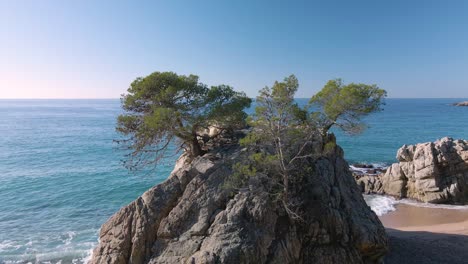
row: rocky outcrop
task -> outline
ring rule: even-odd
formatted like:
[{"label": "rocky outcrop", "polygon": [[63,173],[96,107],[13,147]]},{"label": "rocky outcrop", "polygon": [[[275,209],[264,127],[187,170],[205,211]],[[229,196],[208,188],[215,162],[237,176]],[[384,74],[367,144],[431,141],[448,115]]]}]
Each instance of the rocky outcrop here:
[{"label": "rocky outcrop", "polygon": [[468,106],[468,101],[463,101],[465,102],[459,102],[454,104],[454,106]]},{"label": "rocky outcrop", "polygon": [[387,169],[382,167],[375,167],[371,164],[354,164],[350,166],[351,172],[359,187],[362,193],[368,194],[383,193],[381,176],[385,173]]},{"label": "rocky outcrop", "polygon": [[384,194],[384,192],[382,182],[382,174],[355,174],[353,175],[362,193],[367,194]]},{"label": "rocky outcrop", "polygon": [[434,142],[423,143],[414,145],[404,145],[398,151],[396,156],[399,162],[393,164],[387,169],[386,173],[373,179],[375,183],[367,185],[366,191],[370,193],[382,193],[401,198],[410,198],[425,202],[434,203],[468,204],[468,140],[454,140],[451,138],[447,137]]},{"label": "rocky outcrop", "polygon": [[184,155],[178,160],[174,170],[166,181],[154,187],[110,218],[101,228],[99,245],[94,249],[91,263],[253,263],[380,263],[387,250],[387,239],[384,228],[377,217],[365,203],[343,157],[343,150],[337,146],[320,157],[308,161],[314,169],[290,187],[300,205],[301,220],[294,220],[289,217],[281,203],[265,190],[266,175],[258,175],[249,179],[248,187],[237,191],[227,188],[224,183],[232,174],[232,164],[241,158],[244,152],[238,145],[213,150],[189,162]]}]

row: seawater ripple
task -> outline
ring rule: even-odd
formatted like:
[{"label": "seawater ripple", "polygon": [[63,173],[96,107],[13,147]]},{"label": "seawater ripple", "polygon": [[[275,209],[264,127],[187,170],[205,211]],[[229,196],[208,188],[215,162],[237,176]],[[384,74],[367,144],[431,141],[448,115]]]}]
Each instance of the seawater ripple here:
[{"label": "seawater ripple", "polygon": [[171,168],[162,166],[153,174],[149,176],[129,174],[121,165],[120,161],[125,155],[112,143],[118,136],[115,132],[115,120],[120,111],[119,100],[0,100],[0,263],[6,262],[23,263],[45,263],[49,261],[65,263],[81,263],[90,253],[90,249],[96,245],[99,227],[110,215],[142,193],[151,186],[162,181],[169,175]]},{"label": "seawater ripple", "polygon": [[[0,263],[83,263],[89,255],[92,248],[96,245],[100,226],[116,211],[140,195],[150,187],[166,179],[172,169],[174,157],[170,158],[153,173],[131,174],[121,166],[120,160],[124,158],[124,153],[113,144],[113,139],[119,138],[115,131],[116,116],[120,113],[120,101],[116,100],[0,100]],[[467,127],[461,124],[468,124],[468,108],[454,107],[449,104],[467,99],[388,99],[384,111],[366,118],[370,128],[361,136],[351,137],[336,130],[338,142],[345,151],[345,157],[352,163],[370,163],[389,164],[395,161],[396,150],[402,145],[435,140],[442,137],[468,138]],[[298,104],[305,104],[307,99],[298,99]]]}]

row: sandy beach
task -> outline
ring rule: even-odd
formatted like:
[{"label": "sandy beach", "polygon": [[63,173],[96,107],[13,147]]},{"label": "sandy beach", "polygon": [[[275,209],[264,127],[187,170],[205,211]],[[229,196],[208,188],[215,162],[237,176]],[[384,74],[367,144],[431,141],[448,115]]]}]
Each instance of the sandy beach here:
[{"label": "sandy beach", "polygon": [[384,263],[418,263],[422,264],[431,263],[468,263],[468,209],[448,209],[420,207],[403,204],[399,204],[396,211],[390,213],[379,217],[387,230],[390,242],[390,252],[386,258]]}]

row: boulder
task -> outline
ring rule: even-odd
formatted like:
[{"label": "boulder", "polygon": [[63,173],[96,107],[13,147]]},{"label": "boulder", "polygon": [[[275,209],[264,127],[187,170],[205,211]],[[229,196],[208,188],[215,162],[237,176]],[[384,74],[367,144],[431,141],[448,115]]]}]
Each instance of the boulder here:
[{"label": "boulder", "polygon": [[191,161],[184,154],[178,160],[174,170],[166,181],[155,186],[111,217],[101,228],[99,244],[94,250],[91,263],[221,263],[380,263],[388,249],[385,230],[375,213],[367,206],[343,156],[343,150],[337,145],[319,157],[307,161],[314,169],[290,186],[299,207],[300,219],[292,219],[281,202],[264,188],[269,175],[259,175],[251,177],[247,187],[239,190],[229,189],[224,183],[232,174],[232,165],[242,157],[244,150],[237,145],[213,149],[206,154]]},{"label": "boulder", "polygon": [[468,106],[468,101],[463,101],[465,102],[460,102],[453,104],[456,106]]},{"label": "boulder", "polygon": [[383,194],[383,188],[382,184],[381,175],[361,175],[358,179],[355,175],[355,178],[357,183],[360,188],[361,192],[367,194]]},{"label": "boulder", "polygon": [[[369,193],[382,193],[394,196],[400,198],[410,198],[429,203],[468,204],[468,140],[456,140],[446,137],[434,142],[430,142],[413,145],[404,145],[397,152],[397,159],[400,163],[395,163],[389,167],[384,175],[376,179],[381,181],[382,189],[371,189],[365,190]],[[373,184],[377,186],[378,182]]]},{"label": "boulder", "polygon": [[360,164],[353,164],[352,166],[357,168],[370,169],[374,168],[375,167],[371,164],[364,164],[358,163]]}]

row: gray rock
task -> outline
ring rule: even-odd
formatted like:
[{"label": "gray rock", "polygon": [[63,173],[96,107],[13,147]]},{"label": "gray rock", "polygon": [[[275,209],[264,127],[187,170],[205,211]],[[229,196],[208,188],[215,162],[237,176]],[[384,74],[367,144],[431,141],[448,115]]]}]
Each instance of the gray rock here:
[{"label": "gray rock", "polygon": [[242,150],[237,145],[212,151],[190,162],[185,156],[181,157],[170,177],[164,182],[154,187],[110,218],[101,228],[99,245],[95,249],[90,263],[264,263],[380,263],[388,248],[385,230],[377,217],[366,204],[343,156],[343,151],[337,146],[319,158],[308,161],[315,169],[291,186],[291,192],[300,206],[302,220],[291,220],[281,203],[264,189],[265,174],[250,178],[249,187],[236,192],[224,187],[224,181],[232,174],[231,165],[242,156]]},{"label": "gray rock", "polygon": [[357,178],[355,177],[357,183],[360,188],[361,192],[367,194],[382,194],[383,192],[383,188],[382,184],[381,175],[361,175],[363,176]]},{"label": "gray rock", "polygon": [[452,105],[456,106],[468,106],[468,101],[463,101],[465,102],[459,102]]},{"label": "gray rock", "polygon": [[448,137],[446,137],[434,142],[423,143],[409,146],[405,145],[400,148],[397,153],[397,159],[401,162],[392,164],[383,176],[376,178],[375,181],[381,181],[382,188],[370,188],[373,186],[379,186],[379,183],[375,183],[363,191],[370,193],[382,193],[402,198],[411,198],[430,203],[468,204],[468,140],[454,140]]}]

